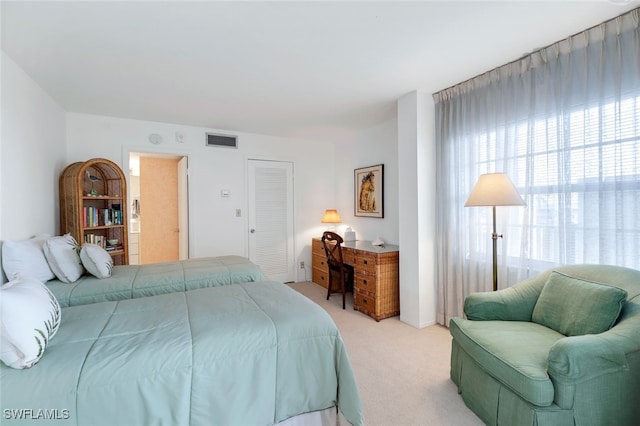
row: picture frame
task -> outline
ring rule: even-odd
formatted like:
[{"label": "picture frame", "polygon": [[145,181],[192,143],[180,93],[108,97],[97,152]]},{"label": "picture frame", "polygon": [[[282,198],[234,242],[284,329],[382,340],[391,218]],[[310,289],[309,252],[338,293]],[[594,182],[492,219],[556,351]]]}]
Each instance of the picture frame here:
[{"label": "picture frame", "polygon": [[372,166],[354,169],[354,216],[365,217],[384,218],[384,164],[380,164]]}]

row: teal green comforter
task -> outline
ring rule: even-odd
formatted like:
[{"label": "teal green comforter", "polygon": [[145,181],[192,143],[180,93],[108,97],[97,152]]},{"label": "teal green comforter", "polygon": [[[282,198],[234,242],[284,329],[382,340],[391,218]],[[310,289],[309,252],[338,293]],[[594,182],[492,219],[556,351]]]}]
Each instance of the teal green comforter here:
[{"label": "teal green comforter", "polygon": [[246,282],[267,280],[260,268],[246,258],[232,255],[227,256],[188,259],[181,261],[139,265],[114,266],[111,278],[99,279],[90,275],[84,275],[76,282],[69,284],[56,280],[52,280],[46,283],[62,307],[72,306],[109,301],[114,301],[217,286]]},{"label": "teal green comforter", "polygon": [[[0,366],[2,424],[125,425],[269,425],[299,414],[337,406],[348,421],[355,425],[363,425],[363,412],[353,372],[339,332],[330,317],[322,308],[282,283],[267,281],[258,283],[245,283],[134,299],[63,308],[61,328],[51,341],[39,363],[30,369],[20,370]],[[12,419],[20,412],[32,419],[38,413],[59,419],[20,421]]]}]

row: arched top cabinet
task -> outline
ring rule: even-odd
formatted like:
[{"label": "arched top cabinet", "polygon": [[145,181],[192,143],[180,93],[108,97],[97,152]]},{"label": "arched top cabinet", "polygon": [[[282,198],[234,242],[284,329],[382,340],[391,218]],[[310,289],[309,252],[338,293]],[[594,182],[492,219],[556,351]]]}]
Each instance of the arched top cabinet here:
[{"label": "arched top cabinet", "polygon": [[127,192],[125,176],[119,166],[110,160],[100,158],[96,158],[83,162],[73,163],[66,167],[62,173],[59,180],[60,214],[61,234],[70,233],[80,245],[84,243],[92,243],[102,246],[112,256],[115,265],[128,265]]}]

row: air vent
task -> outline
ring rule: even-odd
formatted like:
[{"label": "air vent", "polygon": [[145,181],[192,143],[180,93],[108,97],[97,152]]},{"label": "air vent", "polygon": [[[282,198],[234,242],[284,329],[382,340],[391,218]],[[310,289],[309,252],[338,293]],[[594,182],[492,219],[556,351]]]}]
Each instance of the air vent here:
[{"label": "air vent", "polygon": [[206,146],[217,147],[237,148],[237,136],[216,134],[210,133],[206,133]]}]

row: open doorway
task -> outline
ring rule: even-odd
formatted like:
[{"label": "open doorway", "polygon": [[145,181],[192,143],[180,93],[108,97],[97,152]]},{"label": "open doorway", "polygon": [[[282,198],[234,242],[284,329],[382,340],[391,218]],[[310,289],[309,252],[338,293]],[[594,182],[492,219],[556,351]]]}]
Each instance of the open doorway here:
[{"label": "open doorway", "polygon": [[129,152],[130,217],[130,230],[129,243],[130,264],[145,264],[180,260],[188,258],[188,192],[187,157],[178,155],[140,152]]}]

